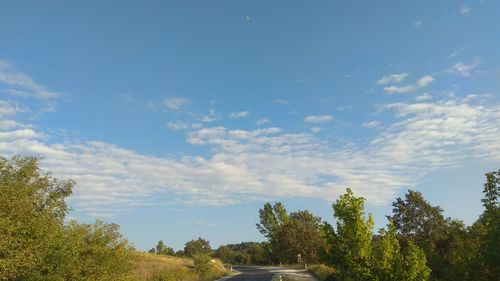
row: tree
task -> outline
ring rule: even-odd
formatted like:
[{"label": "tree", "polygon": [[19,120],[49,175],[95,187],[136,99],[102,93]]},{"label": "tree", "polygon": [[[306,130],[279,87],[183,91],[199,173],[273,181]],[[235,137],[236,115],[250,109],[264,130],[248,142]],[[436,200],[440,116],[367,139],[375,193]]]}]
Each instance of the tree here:
[{"label": "tree", "polygon": [[449,263],[446,259],[449,248],[447,244],[448,230],[448,225],[449,221],[444,218],[442,214],[443,210],[438,206],[433,206],[425,200],[420,192],[409,190],[404,199],[398,197],[393,204],[393,215],[387,218],[393,221],[396,229],[402,240],[404,248],[410,240],[417,244],[424,252],[432,271],[432,278],[438,280],[444,279],[444,272]]},{"label": "tree", "polygon": [[325,224],[323,232],[326,237],[329,248],[328,250],[329,262],[340,271],[340,278],[347,281],[354,280],[360,281],[367,280],[372,280],[370,269],[372,231],[374,223],[371,213],[366,220],[364,209],[364,198],[354,196],[352,191],[348,188],[345,194],[343,195],[333,204],[334,216],[337,220],[336,231],[328,224]]},{"label": "tree", "polygon": [[320,226],[321,218],[315,216],[308,211],[300,211],[291,213],[289,217],[282,227],[278,231],[278,242],[282,250],[283,258],[289,262],[297,262],[297,255],[300,254],[306,267],[308,263],[314,263],[318,261],[318,251],[325,246],[324,241],[320,234]]},{"label": "tree", "polygon": [[193,257],[194,255],[198,255],[202,254],[207,255],[211,255],[212,253],[212,249],[211,249],[209,241],[206,240],[201,238],[196,239],[198,240],[192,240],[186,243],[185,245],[184,252],[186,256]]},{"label": "tree", "polygon": [[269,202],[264,205],[263,209],[259,209],[259,215],[260,223],[256,224],[257,228],[264,236],[268,238],[269,245],[268,245],[270,254],[274,260],[279,262],[280,260],[282,248],[280,248],[279,243],[279,236],[278,234],[281,228],[288,220],[288,215],[286,210],[284,206],[281,202],[276,202],[273,206]]},{"label": "tree", "polygon": [[0,265],[0,280],[14,280],[20,276],[41,266],[44,258],[49,252],[59,233],[68,209],[64,199],[70,195],[74,183],[70,180],[60,181],[45,173],[38,167],[38,159],[34,157],[21,157],[17,156],[9,160],[0,156]]},{"label": "tree", "polygon": [[424,252],[410,241],[405,251],[401,250],[394,225],[391,221],[388,226],[387,230],[383,229],[379,230],[379,236],[375,241],[373,245],[372,252],[371,272],[373,280],[384,281],[419,281],[428,280],[430,273],[430,269],[426,264],[426,260]]},{"label": "tree", "polygon": [[175,251],[171,248],[166,246],[162,240],[158,241],[157,245],[155,248],[155,250],[156,254],[163,255],[168,255],[172,256],[175,255]]},{"label": "tree", "polygon": [[196,273],[201,280],[208,280],[211,274],[212,270],[212,259],[206,254],[195,254],[192,256],[194,263],[194,268]]}]

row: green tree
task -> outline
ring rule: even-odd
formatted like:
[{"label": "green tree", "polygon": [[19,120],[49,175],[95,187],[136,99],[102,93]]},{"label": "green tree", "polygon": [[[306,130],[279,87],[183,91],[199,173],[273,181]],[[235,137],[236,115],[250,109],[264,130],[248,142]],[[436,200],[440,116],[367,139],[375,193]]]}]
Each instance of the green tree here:
[{"label": "green tree", "polygon": [[194,269],[196,273],[201,280],[207,280],[210,278],[212,271],[212,259],[207,254],[199,253],[198,254],[194,254],[192,257],[194,262]]},{"label": "green tree", "polygon": [[184,250],[184,254],[190,257],[192,257],[195,255],[209,255],[209,257],[212,253],[212,249],[211,249],[209,241],[206,240],[201,238],[196,239],[198,240],[192,240],[186,243],[185,246]]},{"label": "green tree", "polygon": [[361,197],[355,197],[349,187],[345,193],[333,204],[334,216],[337,222],[335,231],[330,225],[325,224],[323,232],[329,245],[328,254],[328,261],[340,271],[340,278],[346,281],[357,280],[355,281],[373,280],[370,271],[372,231],[374,223],[371,214],[365,219],[364,202],[366,201]]},{"label": "green tree", "polygon": [[162,255],[169,255],[171,256],[175,255],[175,251],[171,248],[166,246],[162,240],[159,240],[155,248],[156,255],[157,254]]},{"label": "green tree", "polygon": [[40,267],[44,258],[50,251],[58,236],[68,209],[64,199],[71,194],[73,185],[72,180],[60,181],[41,171],[38,165],[38,159],[33,157],[21,157],[17,156],[9,160],[0,156],[0,280],[13,280],[26,273]]},{"label": "green tree", "polygon": [[422,250],[415,245],[410,241],[406,250],[402,251],[401,250],[394,224],[390,222],[386,231],[384,228],[379,231],[379,236],[374,242],[372,250],[372,254],[371,271],[373,280],[382,281],[421,281],[428,280],[430,273],[430,269],[426,264],[426,260],[425,255]]},{"label": "green tree", "polygon": [[433,206],[428,202],[424,198],[420,192],[409,190],[404,199],[398,197],[393,204],[393,215],[387,218],[393,221],[397,231],[401,238],[403,247],[407,245],[410,240],[417,244],[424,252],[429,265],[432,270],[432,279],[441,280],[444,278],[444,273],[449,263],[447,259],[449,247],[447,243],[449,220],[446,220],[442,214],[443,210],[438,206]]},{"label": "green tree", "polygon": [[318,262],[318,253],[321,248],[325,247],[325,243],[320,233],[320,228],[321,218],[315,216],[308,211],[300,211],[291,213],[288,219],[278,231],[277,235],[282,254],[286,261],[292,263],[297,261],[297,255],[300,254],[305,265],[307,266],[307,263],[314,263]]},{"label": "green tree", "polygon": [[276,202],[273,206],[269,202],[264,205],[263,209],[259,209],[259,215],[260,223],[256,223],[257,229],[269,240],[268,249],[272,258],[279,263],[282,255],[282,248],[280,248],[279,240],[279,236],[278,234],[281,228],[288,220],[288,214],[284,206],[281,202]]}]

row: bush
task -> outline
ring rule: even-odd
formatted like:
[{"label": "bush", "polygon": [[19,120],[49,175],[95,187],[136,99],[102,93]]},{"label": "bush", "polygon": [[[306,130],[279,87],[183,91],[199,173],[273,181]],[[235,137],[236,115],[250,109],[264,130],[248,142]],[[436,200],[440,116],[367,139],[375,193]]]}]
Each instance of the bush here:
[{"label": "bush", "polygon": [[194,265],[194,269],[196,273],[200,280],[208,280],[210,277],[212,272],[212,268],[213,266],[211,257],[205,254],[199,254],[193,256]]}]

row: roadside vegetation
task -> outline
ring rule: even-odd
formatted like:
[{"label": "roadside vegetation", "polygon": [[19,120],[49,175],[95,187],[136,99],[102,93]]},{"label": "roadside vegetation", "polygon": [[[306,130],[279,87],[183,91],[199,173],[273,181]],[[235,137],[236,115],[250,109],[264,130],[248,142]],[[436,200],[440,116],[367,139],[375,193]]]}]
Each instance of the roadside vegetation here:
[{"label": "roadside vegetation", "polygon": [[319,280],[360,281],[450,281],[455,280],[476,281],[497,281],[500,274],[500,171],[487,173],[483,191],[483,212],[476,222],[469,226],[458,220],[444,217],[442,209],[427,202],[421,193],[409,190],[403,198],[398,198],[392,203],[393,211],[387,218],[387,227],[374,232],[374,222],[371,214],[365,214],[365,199],[356,196],[350,189],[331,205],[336,224],[332,225],[304,209],[289,213],[281,202],[267,203],[259,210],[259,222],[256,228],[267,238],[266,242],[246,242],[221,246],[213,251],[209,241],[200,238],[186,242],[184,249],[176,252],[161,240],[147,253],[140,253],[120,234],[118,225],[97,221],[89,225],[65,218],[69,209],[65,199],[71,195],[74,183],[70,180],[58,180],[39,168],[37,159],[33,157],[15,157],[11,159],[0,157],[0,281],[95,281],[203,281],[216,279],[227,274],[223,263],[230,264],[259,265],[300,264],[305,267]]},{"label": "roadside vegetation", "polygon": [[374,233],[374,222],[371,214],[365,214],[365,200],[354,195],[353,191],[349,189],[331,206],[336,223],[335,227],[306,210],[289,213],[281,202],[267,203],[259,211],[260,222],[256,227],[267,239],[266,248],[270,264],[285,264],[302,263],[306,269],[308,264],[316,264],[307,268],[320,280],[365,281],[415,281],[434,280],[438,281],[467,280],[495,281],[500,275],[500,171],[487,173],[483,191],[484,197],[482,201],[484,210],[478,220],[469,226],[458,220],[444,217],[441,207],[429,204],[420,192],[409,190],[403,198],[397,198],[393,203],[393,213],[388,216],[387,227]]},{"label": "roadside vegetation", "polygon": [[187,256],[179,257],[167,256],[175,253],[160,241],[153,253],[138,253],[120,233],[118,225],[97,221],[92,224],[84,224],[73,220],[66,222],[66,215],[69,210],[65,200],[71,194],[74,183],[70,180],[61,181],[40,170],[37,159],[33,157],[15,157],[11,159],[0,157],[0,280],[11,281],[168,281],[197,281],[212,280],[227,274],[221,262],[211,258],[206,250],[209,244],[200,246],[201,240],[190,241],[186,245]]}]

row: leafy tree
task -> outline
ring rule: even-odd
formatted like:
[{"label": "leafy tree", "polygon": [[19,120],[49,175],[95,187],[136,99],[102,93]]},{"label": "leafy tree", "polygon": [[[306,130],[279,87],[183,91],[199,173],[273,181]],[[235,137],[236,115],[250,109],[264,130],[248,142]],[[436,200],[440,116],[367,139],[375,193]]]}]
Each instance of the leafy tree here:
[{"label": "leafy tree", "polygon": [[156,248],[154,247],[152,248],[149,250],[148,249],[148,253],[155,254],[156,252]]},{"label": "leafy tree", "polygon": [[484,197],[482,200],[485,210],[477,222],[473,226],[475,232],[476,232],[479,245],[477,259],[475,263],[476,269],[480,272],[477,277],[477,280],[497,280],[500,275],[500,204],[499,200],[500,192],[500,170],[497,172],[491,172],[486,174],[486,182],[483,191]]},{"label": "leafy tree", "polygon": [[422,250],[415,245],[410,241],[405,251],[401,250],[394,224],[390,222],[387,230],[383,229],[380,230],[378,239],[374,243],[372,250],[372,267],[371,271],[373,280],[386,281],[419,281],[428,280],[430,274],[430,270],[426,263],[425,255]]},{"label": "leafy tree", "polygon": [[367,280],[372,280],[370,269],[372,231],[374,223],[371,213],[366,220],[364,209],[364,198],[354,196],[352,191],[348,188],[346,193],[339,198],[333,205],[334,215],[337,221],[336,232],[330,225],[325,224],[323,231],[327,238],[329,258],[329,262],[340,271],[340,278],[347,281],[354,280],[360,281]]},{"label": "leafy tree", "polygon": [[321,236],[320,231],[320,226],[321,218],[315,216],[308,211],[300,211],[292,213],[282,227],[278,231],[278,242],[282,251],[283,257],[289,262],[295,262],[297,259],[297,255],[300,254],[305,264],[318,262],[318,251],[325,246],[324,241]]},{"label": "leafy tree", "polygon": [[209,241],[206,240],[201,238],[196,239],[198,240],[192,240],[188,242],[185,244],[184,253],[186,255],[192,257],[195,255],[211,255],[212,253],[212,249],[211,249]]},{"label": "leafy tree", "polygon": [[0,280],[14,280],[25,273],[40,267],[44,257],[48,254],[60,231],[63,221],[68,209],[64,199],[70,195],[73,185],[72,180],[60,181],[40,170],[37,158],[17,156],[9,160],[0,156]]},{"label": "leafy tree", "polygon": [[393,204],[393,215],[387,218],[393,221],[397,231],[405,247],[410,240],[417,244],[424,252],[432,271],[432,278],[436,280],[440,280],[444,278],[444,272],[449,263],[446,259],[449,246],[447,243],[449,221],[444,218],[442,214],[443,210],[438,206],[433,206],[425,200],[420,192],[409,190],[404,199],[398,197]]},{"label": "leafy tree", "polygon": [[282,254],[282,248],[280,248],[279,240],[279,236],[278,234],[281,228],[288,220],[288,215],[286,210],[284,206],[281,202],[275,202],[274,206],[269,202],[264,205],[263,209],[259,209],[259,215],[260,223],[256,224],[257,228],[264,236],[268,238],[268,249],[271,255],[275,261],[279,261]]},{"label": "leafy tree", "polygon": [[155,248],[155,250],[156,254],[163,255],[168,255],[172,256],[175,255],[175,251],[171,248],[166,246],[162,240],[158,241],[157,245]]}]

